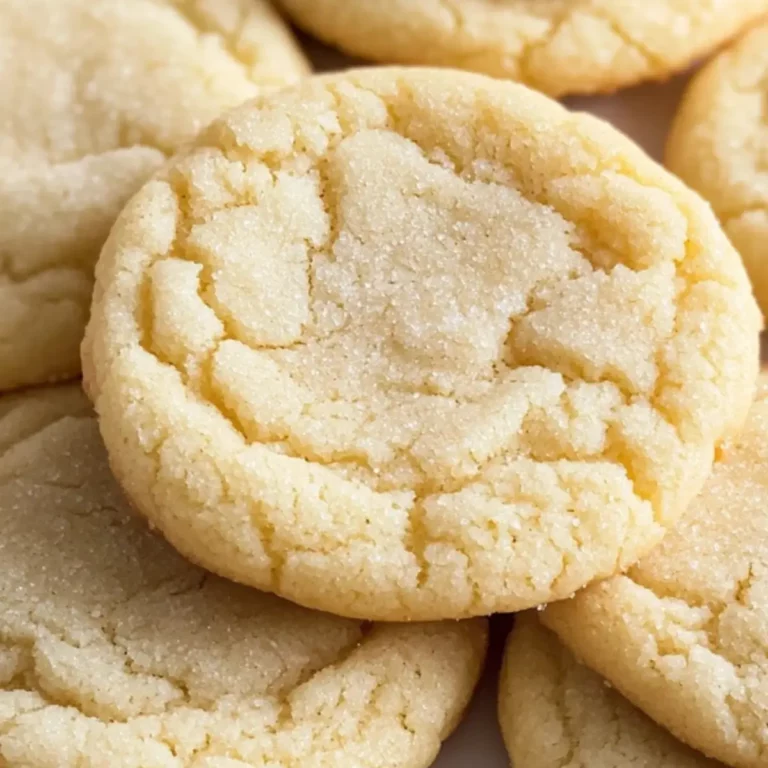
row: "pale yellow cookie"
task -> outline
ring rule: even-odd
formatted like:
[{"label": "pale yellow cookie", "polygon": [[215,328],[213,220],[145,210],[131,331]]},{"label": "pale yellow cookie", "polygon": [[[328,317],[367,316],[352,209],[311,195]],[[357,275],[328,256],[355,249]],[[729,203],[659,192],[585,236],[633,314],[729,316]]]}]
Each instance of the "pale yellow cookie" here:
[{"label": "pale yellow cookie", "polygon": [[639,711],[596,674],[584,666],[531,614],[523,614],[515,618],[515,626],[507,643],[499,693],[499,713],[501,729],[514,768],[723,768],[722,764],[712,761],[681,743]]},{"label": "pale yellow cookie", "polygon": [[[470,698],[482,666],[486,637],[485,622],[372,626],[308,611],[271,596],[227,582],[190,565],[132,514],[110,474],[95,418],[85,412],[85,398],[74,390],[49,390],[21,399],[0,420],[2,433],[12,410],[29,433],[0,455],[0,760],[4,768],[316,768],[345,765],[363,768],[423,768],[430,765]],[[36,414],[50,395],[53,411],[69,398],[74,416],[54,418],[44,427]]]},{"label": "pale yellow cookie", "polygon": [[626,574],[597,585],[544,611],[545,621],[583,660],[606,677],[637,705],[687,743],[730,765],[757,768],[768,766],[768,374],[763,374],[761,389],[742,436],[724,448],[710,480],[681,525],[654,552]]},{"label": "pale yellow cookie", "polygon": [[284,84],[307,72],[307,64],[281,21],[265,0],[4,0],[0,6],[0,230],[0,390],[74,376],[80,371],[79,347],[88,313],[95,261],[116,215],[126,201],[166,158],[222,110],[256,94],[258,84]]},{"label": "pale yellow cookie", "polygon": [[758,361],[758,312],[740,261],[705,204],[615,130],[518,85],[457,71],[380,69],[324,77],[255,101],[219,121],[127,206],[102,254],[84,358],[88,388],[97,405],[114,469],[135,504],[181,551],[214,571],[316,608],[369,619],[438,619],[516,610],[567,595],[589,582],[629,566],[658,542],[705,481],[717,441],[741,424],[752,396]]},{"label": "pale yellow cookie", "polygon": [[693,80],[676,117],[667,145],[666,164],[711,203],[725,230],[743,257],[763,312],[768,312],[768,109],[768,23],[751,30],[732,47],[711,61]]},{"label": "pale yellow cookie", "polygon": [[648,79],[664,79],[734,36],[747,24],[768,11],[768,0],[277,0],[280,5],[307,31],[353,55],[385,62],[456,67],[520,81],[553,95],[610,91]]}]

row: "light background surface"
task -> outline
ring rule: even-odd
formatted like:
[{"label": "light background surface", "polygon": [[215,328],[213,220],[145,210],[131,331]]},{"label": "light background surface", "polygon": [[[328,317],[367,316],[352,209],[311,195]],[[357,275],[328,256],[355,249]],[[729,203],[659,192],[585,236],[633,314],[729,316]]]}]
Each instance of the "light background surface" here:
[{"label": "light background surface", "polygon": [[[495,617],[492,621],[491,646],[486,671],[467,716],[457,731],[445,745],[433,768],[510,768],[498,727],[496,715],[496,688],[504,640],[512,621],[510,617]],[[653,157],[661,162],[664,144],[670,123],[683,92],[688,76],[679,76],[663,84],[647,84],[622,91],[610,96],[569,98],[564,101],[570,108],[590,112],[609,121],[640,144]],[[330,71],[364,64],[338,53],[302,36],[302,40],[317,70]]]}]

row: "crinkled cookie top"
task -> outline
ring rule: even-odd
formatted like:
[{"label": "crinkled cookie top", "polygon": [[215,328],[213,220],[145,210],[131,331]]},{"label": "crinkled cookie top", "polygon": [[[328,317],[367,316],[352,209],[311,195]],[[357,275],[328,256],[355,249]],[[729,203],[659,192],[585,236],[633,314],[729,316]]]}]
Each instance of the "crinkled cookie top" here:
[{"label": "crinkled cookie top", "polygon": [[[372,626],[308,611],[268,595],[226,582],[187,563],[131,513],[109,471],[95,419],[85,411],[85,398],[73,390],[43,390],[21,399],[0,418],[0,657],[0,764],[5,768],[79,768],[98,765],[113,768],[244,768],[268,765],[278,768],[303,768],[313,762],[369,768],[423,768],[431,764],[443,739],[453,727],[470,697],[483,661],[485,633],[483,622],[438,625]],[[61,415],[65,400],[72,416]]]},{"label": "crinkled cookie top", "polygon": [[0,14],[0,91],[4,96],[0,119],[0,313],[0,391],[78,374],[79,348],[88,314],[94,263],[112,224],[125,202],[164,160],[224,109],[255,95],[259,84],[283,84],[304,74],[309,68],[287,29],[265,0],[4,0]]},{"label": "crinkled cookie top", "polygon": [[294,19],[308,31],[354,55],[385,62],[455,67],[519,81],[553,95],[609,91],[647,79],[663,79],[694,62],[739,32],[747,24],[768,11],[768,0],[385,0],[277,0]]},{"label": "crinkled cookie top", "polygon": [[757,371],[759,316],[740,261],[705,205],[611,128],[516,85],[467,74],[382,69],[321,78],[254,102],[215,123],[190,150],[136,196],[120,219],[100,260],[94,309],[84,350],[86,375],[118,477],[139,508],[184,552],[217,572],[315,607],[364,618],[432,619],[515,610],[562,597],[592,580],[628,566],[657,542],[704,483],[716,442],[742,422]]},{"label": "crinkled cookie top", "polygon": [[768,378],[764,373],[760,391],[742,436],[725,447],[703,492],[693,505],[690,513],[653,553],[626,574],[604,582],[544,612],[546,622],[582,657],[656,720],[696,748],[731,765],[756,768],[765,767],[768,741],[768,531]]}]

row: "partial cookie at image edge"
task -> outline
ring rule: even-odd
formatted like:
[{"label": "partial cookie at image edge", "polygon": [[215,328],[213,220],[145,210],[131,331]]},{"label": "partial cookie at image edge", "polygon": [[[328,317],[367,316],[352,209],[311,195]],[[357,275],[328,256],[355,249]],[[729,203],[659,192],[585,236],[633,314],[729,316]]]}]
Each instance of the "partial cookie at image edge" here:
[{"label": "partial cookie at image edge", "polygon": [[[310,611],[265,594],[227,582],[188,564],[131,512],[110,473],[96,422],[82,394],[73,386],[20,395],[0,420],[0,444],[10,423],[14,443],[0,457],[2,539],[0,549],[0,762],[6,768],[78,768],[86,764],[125,768],[239,768],[265,764],[295,768],[320,760],[369,768],[427,768],[460,719],[482,671],[487,639],[485,620],[437,625],[368,625]],[[40,414],[49,396],[48,426],[42,426]]]},{"label": "partial cookie at image edge", "polygon": [[704,66],[689,85],[675,119],[668,139],[665,159],[668,167],[712,204],[726,231],[743,258],[764,315],[768,310],[768,173],[765,165],[768,154],[768,115],[764,106],[768,91],[768,22],[751,30]]},{"label": "partial cookie at image edge", "polygon": [[277,2],[302,29],[354,56],[389,64],[453,67],[516,80],[554,96],[612,92],[644,81],[665,80],[722,45],[768,11],[767,0],[740,0],[723,4],[690,0],[648,0],[640,5],[578,2],[541,3],[534,0],[501,3],[490,0],[394,0],[384,3],[373,0],[281,0]]},{"label": "partial cookie at image edge", "polygon": [[574,598],[547,606],[542,619],[577,656],[611,682],[627,698],[686,743],[712,757],[739,768],[765,768],[768,751],[767,715],[768,663],[768,520],[765,514],[768,497],[768,374],[763,372],[758,396],[742,434],[723,446],[711,478],[683,521],[653,552],[626,573],[580,591]]},{"label": "partial cookie at image edge", "polygon": [[592,768],[616,768],[620,766],[641,766],[647,768],[725,768],[681,743],[624,699],[595,673],[580,664],[549,630],[544,628],[535,614],[518,614],[506,647],[499,691],[499,720],[513,768],[559,768],[564,765],[580,765]]},{"label": "partial cookie at image edge", "polygon": [[0,315],[0,392],[76,377],[80,371],[79,347],[87,320],[95,261],[115,218],[130,196],[182,145],[222,111],[258,93],[260,88],[288,84],[311,71],[292,33],[267,0],[139,0],[129,3],[113,0],[7,0],[2,11],[0,85],[8,103],[0,119]]}]

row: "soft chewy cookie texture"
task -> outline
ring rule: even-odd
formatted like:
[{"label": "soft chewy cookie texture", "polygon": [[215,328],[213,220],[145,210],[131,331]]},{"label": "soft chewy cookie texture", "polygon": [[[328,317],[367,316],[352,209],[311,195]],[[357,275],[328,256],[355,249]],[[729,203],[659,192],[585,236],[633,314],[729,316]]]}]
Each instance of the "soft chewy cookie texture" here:
[{"label": "soft chewy cookie texture", "polygon": [[44,390],[19,398],[0,415],[0,563],[0,764],[5,768],[207,768],[358,766],[362,768],[424,768],[432,763],[442,741],[457,723],[479,676],[485,649],[485,623],[480,620],[451,624],[373,626],[316,613],[215,577],[187,563],[130,511],[110,473],[95,418],[87,409],[84,395],[72,390]]},{"label": "soft chewy cookie texture", "polygon": [[767,0],[533,0],[278,0],[295,21],[309,32],[352,54],[377,61],[463,68],[503,78],[511,78],[553,95],[610,91],[647,79],[663,79],[686,67],[739,32],[742,27],[768,11]]},{"label": "soft chewy cookie texture", "polygon": [[600,677],[583,665],[531,614],[516,616],[515,625],[507,644],[499,692],[499,714],[501,728],[514,768],[559,768],[563,766],[587,766],[594,768],[722,768],[722,764],[713,761],[684,745],[634,707]]},{"label": "soft chewy cookie texture", "polygon": [[759,395],[744,432],[735,442],[726,446],[707,485],[680,526],[666,537],[660,547],[627,573],[585,590],[574,598],[549,607],[544,613],[545,621],[584,661],[602,674],[643,710],[690,745],[730,765],[754,768],[768,766],[768,516],[768,375],[763,374]]},{"label": "soft chewy cookie texture", "polygon": [[79,348],[88,314],[96,258],[122,205],[167,157],[224,109],[255,95],[260,84],[283,84],[306,73],[308,66],[284,25],[265,0],[4,0],[0,9],[0,91],[3,95],[0,129],[0,391],[79,374]]},{"label": "soft chewy cookie texture", "polygon": [[252,102],[212,125],[192,148],[132,200],[114,229],[99,262],[93,314],[84,346],[84,371],[117,476],[137,506],[182,552],[211,570],[305,604],[344,615],[386,620],[454,618],[520,609],[568,595],[588,582],[628,567],[659,540],[704,482],[717,440],[742,422],[756,379],[759,316],[740,261],[704,203],[608,126],[517,85],[454,71],[381,69],[320,78]]},{"label": "soft chewy cookie texture", "polygon": [[750,31],[732,47],[711,61],[694,79],[686,95],[672,128],[666,154],[666,164],[711,203],[728,235],[743,257],[763,312],[768,312],[768,169],[768,113],[765,105],[768,98],[768,23]]}]

